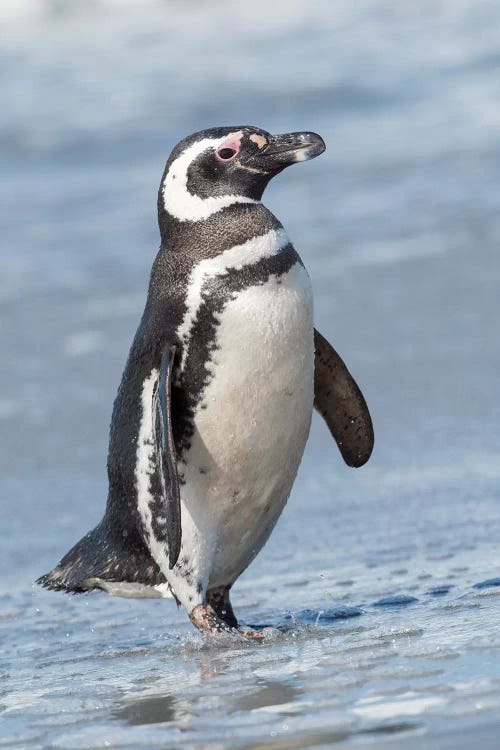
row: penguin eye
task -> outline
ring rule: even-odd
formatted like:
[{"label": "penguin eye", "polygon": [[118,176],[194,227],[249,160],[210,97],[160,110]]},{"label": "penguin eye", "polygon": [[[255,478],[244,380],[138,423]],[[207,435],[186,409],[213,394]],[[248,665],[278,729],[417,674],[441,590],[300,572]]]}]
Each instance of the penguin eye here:
[{"label": "penguin eye", "polygon": [[218,158],[224,161],[228,161],[235,157],[237,153],[235,149],[227,147],[225,147],[216,152]]}]

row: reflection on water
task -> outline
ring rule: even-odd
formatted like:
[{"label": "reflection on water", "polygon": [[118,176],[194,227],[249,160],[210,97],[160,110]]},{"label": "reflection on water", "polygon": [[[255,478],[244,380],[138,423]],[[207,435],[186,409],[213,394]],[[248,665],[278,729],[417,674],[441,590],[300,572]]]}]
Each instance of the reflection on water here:
[{"label": "reflection on water", "polygon": [[231,709],[232,712],[239,711],[253,711],[261,709],[266,709],[270,710],[279,707],[280,713],[286,715],[286,704],[293,704],[295,700],[299,695],[301,691],[289,683],[280,681],[264,680],[256,691],[249,694],[241,698],[234,703]]},{"label": "reflection on water", "polygon": [[[490,0],[396,3],[374,0],[237,4],[163,1],[100,3],[5,2],[0,5],[1,70],[0,153],[2,159],[0,285],[2,356],[0,400],[2,535],[0,554],[0,747],[72,749],[123,748],[284,749],[309,747],[432,748],[498,747],[500,696],[498,456],[500,452],[499,346],[500,228],[498,57],[500,6]],[[249,122],[272,131],[313,130],[323,134],[328,148],[322,159],[290,169],[270,186],[266,200],[287,228],[310,273],[314,289],[317,326],[336,346],[361,384],[373,414],[377,441],[372,461],[359,472],[344,467],[325,427],[316,419],[293,496],[268,545],[234,588],[234,606],[243,621],[265,629],[265,643],[236,644],[199,636],[173,602],[119,600],[100,594],[68,598],[33,588],[31,582],[100,519],[106,495],[105,459],[111,406],[129,345],[142,310],[150,267],[157,247],[156,190],[170,147],[188,133],[208,126]]]},{"label": "reflection on water", "polygon": [[155,696],[142,697],[137,700],[125,701],[120,709],[115,712],[115,717],[133,726],[148,724],[157,724],[174,722],[181,723],[185,720],[189,719],[191,715],[184,705],[180,702],[168,695]]}]

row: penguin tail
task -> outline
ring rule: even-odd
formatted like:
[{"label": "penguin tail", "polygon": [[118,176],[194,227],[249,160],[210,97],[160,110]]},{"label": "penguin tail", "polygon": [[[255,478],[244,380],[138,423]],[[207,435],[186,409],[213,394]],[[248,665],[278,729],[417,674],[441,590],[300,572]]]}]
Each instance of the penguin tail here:
[{"label": "penguin tail", "polygon": [[50,590],[61,591],[69,593],[85,593],[94,589],[103,589],[111,593],[128,596],[135,595],[130,593],[134,587],[138,591],[145,588],[152,593],[134,594],[144,596],[154,596],[154,587],[166,583],[165,579],[137,532],[126,532],[116,533],[106,525],[106,517],[97,527],[85,535],[62,559],[54,569],[37,579],[36,583]]}]

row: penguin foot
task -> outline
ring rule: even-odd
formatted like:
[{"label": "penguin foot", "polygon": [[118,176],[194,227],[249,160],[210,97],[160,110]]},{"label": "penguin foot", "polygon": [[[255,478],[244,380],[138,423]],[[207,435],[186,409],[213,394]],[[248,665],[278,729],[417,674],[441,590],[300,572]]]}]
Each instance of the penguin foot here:
[{"label": "penguin foot", "polygon": [[191,612],[189,616],[193,624],[201,631],[216,634],[239,635],[240,633],[236,628],[229,625],[219,616],[210,604],[199,604]]},{"label": "penguin foot", "polygon": [[245,639],[249,638],[260,641],[264,638],[263,633],[246,627],[241,629],[228,625],[226,621],[219,616],[213,607],[209,604],[199,604],[191,612],[189,616],[192,622],[198,630],[217,635],[226,635],[234,638]]},{"label": "penguin foot", "polygon": [[213,609],[218,617],[225,622],[228,627],[233,628],[238,628],[238,622],[233,610],[232,607],[229,596],[230,588],[229,586],[220,586],[220,587],[209,589],[207,592],[207,602]]}]

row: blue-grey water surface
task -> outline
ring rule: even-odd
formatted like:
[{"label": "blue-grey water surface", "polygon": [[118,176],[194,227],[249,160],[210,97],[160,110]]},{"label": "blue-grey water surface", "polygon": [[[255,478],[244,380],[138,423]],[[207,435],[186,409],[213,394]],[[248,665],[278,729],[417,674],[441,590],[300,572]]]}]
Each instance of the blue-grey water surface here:
[{"label": "blue-grey water surface", "polygon": [[[483,0],[451,0],[389,3],[382,0],[236,3],[4,0],[0,12],[2,104],[0,111],[1,200],[0,317],[2,364],[0,371],[1,508],[0,581],[0,747],[34,749],[189,748],[212,750],[285,750],[289,748],[497,748],[500,744],[500,506],[499,292],[500,286],[500,4]],[[346,360],[366,395],[376,426],[376,448],[370,464],[358,471],[345,468],[325,426],[316,418],[293,494],[271,540],[234,588],[234,607],[245,622],[267,627],[263,645],[226,643],[198,634],[172,600],[123,600],[100,594],[72,597],[41,590],[31,584],[100,518],[105,504],[107,432],[114,395],[144,301],[150,267],[157,249],[156,190],[169,150],[185,134],[208,126],[251,123],[275,132],[306,129],[322,133],[329,149],[320,159],[288,169],[269,186],[265,201],[285,225],[313,278],[317,324]]]}]

